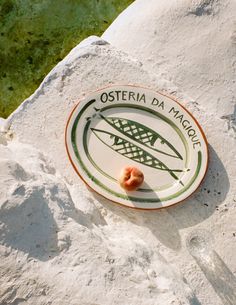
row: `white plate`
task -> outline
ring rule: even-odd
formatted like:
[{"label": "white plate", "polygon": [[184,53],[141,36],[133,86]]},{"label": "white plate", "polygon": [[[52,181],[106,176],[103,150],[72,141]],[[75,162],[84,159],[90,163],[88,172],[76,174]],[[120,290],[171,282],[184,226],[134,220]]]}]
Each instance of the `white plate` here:
[{"label": "white plate", "polygon": [[[175,204],[189,197],[197,188],[203,179],[207,169],[208,161],[208,152],[206,138],[200,126],[190,113],[180,104],[172,98],[161,93],[140,87],[128,85],[112,86],[87,95],[73,110],[68,120],[66,128],[66,146],[69,158],[75,170],[85,183],[102,196],[112,201],[129,207],[143,209],[158,209]],[[127,192],[122,189],[117,181],[121,169],[126,165],[138,167],[144,174],[145,180],[141,187],[137,191]]]}]

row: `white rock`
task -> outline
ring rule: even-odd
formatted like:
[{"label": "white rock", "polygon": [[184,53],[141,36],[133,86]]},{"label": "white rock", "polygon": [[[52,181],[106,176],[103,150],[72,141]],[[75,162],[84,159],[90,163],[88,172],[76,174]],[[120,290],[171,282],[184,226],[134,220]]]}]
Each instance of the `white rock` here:
[{"label": "white rock", "polygon": [[0,117],[0,132],[3,128],[6,120]]},{"label": "white rock", "polygon": [[137,0],[120,15],[105,32],[102,37],[116,47],[142,61],[151,72],[162,71],[162,77],[171,81],[196,102],[200,104],[208,113],[212,113],[219,117],[232,114],[236,103],[236,25],[236,2],[227,0],[183,0],[148,0]]},{"label": "white rock", "polygon": [[[93,216],[82,212],[75,207],[66,184],[42,153],[28,145],[13,141],[0,146],[0,257],[0,275],[1,281],[0,304],[53,304],[57,305],[70,304],[101,304],[105,305],[116,304],[155,304],[190,304],[188,300],[194,297],[192,293],[182,279],[180,275],[171,268],[156,251],[152,250],[144,240],[132,232],[132,228],[127,222],[123,222],[123,230],[125,234],[118,238],[120,227],[111,223],[107,225],[104,219],[101,224],[102,215],[98,216],[98,210]],[[148,277],[149,270],[154,274],[159,274],[153,280]],[[87,200],[79,194],[77,200]],[[109,227],[103,231],[104,224]]]}]

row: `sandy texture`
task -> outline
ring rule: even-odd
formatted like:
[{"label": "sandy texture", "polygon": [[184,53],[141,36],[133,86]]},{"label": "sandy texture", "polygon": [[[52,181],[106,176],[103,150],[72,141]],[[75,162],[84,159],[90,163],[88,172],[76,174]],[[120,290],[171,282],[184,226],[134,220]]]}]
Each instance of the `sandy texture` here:
[{"label": "sandy texture", "polygon": [[[51,304],[110,305],[115,304],[164,305],[179,305],[183,304],[198,305],[234,305],[236,301],[236,282],[235,277],[236,267],[234,255],[236,251],[235,198],[236,176],[234,115],[229,112],[224,113],[225,117],[221,119],[222,113],[211,110],[208,103],[198,103],[183,92],[186,88],[178,87],[165,80],[164,74],[175,83],[175,75],[168,74],[160,67],[152,73],[147,71],[151,68],[101,40],[93,36],[74,49],[46,78],[40,87],[4,124],[5,130],[1,137],[2,142],[0,151],[1,169],[1,203],[0,207],[1,227],[1,292],[0,299],[2,304]],[[83,185],[75,174],[68,160],[64,145],[64,131],[67,117],[78,99],[82,97],[86,91],[94,90],[112,83],[133,83],[145,85],[152,88],[165,90],[178,96],[180,100],[195,116],[203,126],[210,144],[210,163],[206,179],[198,191],[184,203],[166,210],[151,212],[134,211],[114,205],[89,192]],[[188,81],[192,88],[197,86],[194,77]],[[134,16],[138,9],[134,4],[131,8]],[[146,20],[159,20],[155,15],[151,18],[147,15]],[[232,111],[231,101],[226,105]],[[150,47],[149,52],[154,52],[155,48]],[[166,2],[160,1],[164,8]],[[136,1],[140,5],[145,1]],[[18,141],[26,143],[19,145]],[[216,80],[213,72],[212,79]],[[212,18],[210,14],[205,18]],[[137,32],[137,39],[141,32]]]}]

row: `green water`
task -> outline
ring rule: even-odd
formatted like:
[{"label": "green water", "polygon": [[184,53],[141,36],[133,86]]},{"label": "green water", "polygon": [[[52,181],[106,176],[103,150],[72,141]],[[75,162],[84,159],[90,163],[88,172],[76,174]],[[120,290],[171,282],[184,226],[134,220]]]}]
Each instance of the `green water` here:
[{"label": "green water", "polygon": [[76,45],[82,40],[90,35],[101,35],[118,14],[134,1],[132,0],[23,0],[0,0],[0,117],[6,118],[22,101],[33,93],[47,73]]}]

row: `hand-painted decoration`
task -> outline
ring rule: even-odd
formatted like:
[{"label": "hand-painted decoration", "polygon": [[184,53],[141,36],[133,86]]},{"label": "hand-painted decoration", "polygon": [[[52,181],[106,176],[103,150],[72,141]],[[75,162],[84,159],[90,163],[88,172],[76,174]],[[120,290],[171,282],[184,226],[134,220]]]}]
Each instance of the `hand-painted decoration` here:
[{"label": "hand-painted decoration", "polygon": [[[112,86],[90,94],[75,107],[70,116],[66,128],[66,146],[69,158],[75,170],[85,183],[102,196],[115,202],[130,207],[144,209],[156,209],[170,206],[187,198],[195,191],[203,179],[207,168],[208,160],[208,152],[206,140],[202,129],[190,113],[180,104],[172,98],[149,89],[128,85],[123,86]],[[128,166],[137,168],[144,174],[144,181],[137,190],[128,191],[121,187],[119,181],[120,170]]]}]

